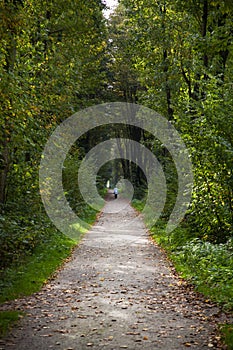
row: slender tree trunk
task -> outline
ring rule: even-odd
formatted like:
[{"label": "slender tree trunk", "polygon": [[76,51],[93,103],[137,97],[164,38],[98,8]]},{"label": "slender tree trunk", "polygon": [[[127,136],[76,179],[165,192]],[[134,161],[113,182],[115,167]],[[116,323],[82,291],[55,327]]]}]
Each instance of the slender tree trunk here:
[{"label": "slender tree trunk", "polygon": [[[202,23],[202,37],[205,38],[206,38],[207,33],[208,17],[208,0],[205,0],[203,6]],[[208,56],[206,50],[206,46],[205,48],[203,58],[203,62],[205,67],[207,68],[208,66]],[[205,76],[207,79],[206,73]]]},{"label": "slender tree trunk", "polygon": [[4,141],[2,155],[2,166],[0,172],[0,203],[2,204],[6,204],[7,192],[8,173],[10,168],[10,160],[9,151],[7,143],[7,141]]},{"label": "slender tree trunk", "polygon": [[[166,77],[165,80],[165,89],[167,105],[167,111],[168,119],[171,120],[173,119],[173,113],[174,113],[171,102],[171,89],[169,85],[168,72],[169,68],[169,64],[168,51],[166,47],[163,50],[163,63],[164,67],[163,71],[164,71]],[[163,18],[162,24],[162,28],[164,37],[166,36],[166,22],[165,18],[166,14],[166,2],[164,2],[164,5],[160,6],[160,10]]]}]

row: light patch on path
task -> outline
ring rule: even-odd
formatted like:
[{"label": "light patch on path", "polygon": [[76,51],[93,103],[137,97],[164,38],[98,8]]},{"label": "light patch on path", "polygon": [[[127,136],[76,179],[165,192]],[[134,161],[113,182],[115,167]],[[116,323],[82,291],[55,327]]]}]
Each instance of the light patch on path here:
[{"label": "light patch on path", "polygon": [[[219,342],[216,330],[217,323],[222,323],[228,318],[220,309],[213,304],[207,302],[188,285],[178,278],[169,262],[164,254],[151,240],[140,216],[121,198],[115,200],[111,197],[105,209],[94,226],[74,252],[72,257],[50,282],[39,292],[30,297],[5,304],[4,309],[15,307],[27,312],[28,316],[23,319],[18,327],[5,339],[0,344],[0,349],[41,350],[53,349],[72,350],[101,349],[111,350],[126,349],[134,350],[141,349],[150,350],[159,349],[180,350],[189,348],[199,350],[212,348],[217,349],[223,349]],[[108,213],[112,207],[117,213]]]}]

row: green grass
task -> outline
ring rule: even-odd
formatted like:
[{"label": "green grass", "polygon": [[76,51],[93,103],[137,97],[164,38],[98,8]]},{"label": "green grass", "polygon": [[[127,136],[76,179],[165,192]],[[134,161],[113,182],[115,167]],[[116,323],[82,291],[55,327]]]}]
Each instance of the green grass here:
[{"label": "green grass", "polygon": [[[233,277],[232,273],[233,269],[233,239],[229,240],[227,244],[213,244],[209,242],[194,238],[187,228],[183,227],[179,227],[169,234],[165,233],[165,224],[161,219],[151,230],[152,237],[167,253],[180,275],[194,285],[198,291],[228,311],[233,311]],[[233,350],[233,325],[224,325],[220,327],[222,338],[229,350]],[[144,204],[136,200],[132,204],[137,210],[141,211]]]},{"label": "green grass", "polygon": [[161,247],[165,249],[169,257],[172,261],[176,269],[182,277],[188,280],[195,286],[198,291],[215,302],[222,306],[225,310],[229,311],[233,310],[233,277],[232,273],[233,269],[233,240],[229,240],[227,244],[215,244],[192,237],[190,233],[186,228],[178,227],[172,233],[168,234],[165,231],[165,224],[160,220],[151,230],[152,237]]},{"label": "green grass", "polygon": [[34,250],[32,255],[28,256],[22,261],[5,269],[1,274],[0,289],[1,289],[0,296],[0,303],[17,298],[32,294],[40,289],[41,287],[54,272],[70,254],[72,249],[77,243],[64,235],[54,230],[54,231],[46,241],[37,246]]},{"label": "green grass", "polygon": [[[181,277],[189,281],[195,286],[198,291],[228,311],[233,311],[233,281],[232,274],[233,268],[232,245],[232,241],[228,244],[216,245],[198,240],[191,240],[190,236],[186,229],[182,228],[177,228],[172,234],[168,235],[164,232],[164,227],[161,223],[156,227],[152,229],[152,236],[155,241],[166,250],[176,269],[180,273]],[[233,350],[233,325],[221,325],[220,327],[221,337],[224,344],[226,344],[228,350]]]},{"label": "green grass", "polygon": [[[48,226],[42,230],[41,238],[41,242],[34,248],[30,254],[26,251],[24,256],[20,255],[18,259],[8,267],[0,271],[0,303],[2,303],[22,297],[30,295],[40,290],[41,288],[55,272],[65,261],[71,254],[73,249],[81,239],[86,231],[83,227],[80,230],[80,237],[76,240],[71,239],[54,228],[54,227]],[[3,337],[23,315],[21,312],[15,311],[0,311],[0,337]],[[82,215],[82,219],[89,224],[93,224],[96,219],[97,212],[88,208],[84,208]]]},{"label": "green grass", "polygon": [[222,337],[226,345],[228,350],[233,350],[233,324],[225,324],[220,326],[220,331],[222,335]]},{"label": "green grass", "polygon": [[19,320],[23,315],[21,312],[17,311],[1,311],[0,314],[0,338],[4,337],[9,331]]},{"label": "green grass", "polygon": [[[1,273],[0,290],[0,303],[25,296],[37,292],[54,272],[71,253],[72,248],[77,244],[64,235],[55,231],[51,234],[49,240],[47,237],[46,241],[41,244],[36,248],[31,256],[27,256],[23,261],[6,269]],[[17,322],[22,315],[22,313],[15,311],[0,311],[0,336],[3,337]]]},{"label": "green grass", "polygon": [[146,204],[142,201],[135,199],[133,199],[131,203],[134,208],[138,211],[142,211],[145,205]]},{"label": "green grass", "polygon": [[[18,254],[14,262],[4,269],[0,270],[0,304],[15,299],[30,295],[40,290],[43,285],[48,281],[71,254],[73,249],[81,239],[86,231],[82,226],[78,228],[80,236],[77,240],[73,240],[68,237],[49,225],[44,225],[46,226],[40,231],[34,233],[40,237],[41,237],[40,242],[31,252],[24,251],[24,254]],[[15,311],[0,311],[0,337],[4,337],[7,333],[23,315],[21,312]],[[87,207],[83,206],[81,218],[90,225],[96,220],[97,212],[94,210]]]},{"label": "green grass", "polygon": [[233,255],[227,244],[217,245],[197,240],[189,242],[178,250],[172,252],[171,257],[175,264],[177,270],[181,272],[183,277],[187,278],[196,286],[198,291],[210,298],[227,310],[233,310],[233,278],[232,274],[233,266]]},{"label": "green grass", "polygon": [[[49,226],[40,236],[40,242],[32,251],[30,255],[25,251],[25,255],[20,257],[17,261],[1,271],[0,272],[0,303],[32,294],[40,289],[64,261],[71,254],[72,250],[78,243],[81,239],[86,231],[84,227],[78,227],[78,237],[73,240],[53,227]],[[96,219],[97,212],[94,210],[83,206],[82,219],[89,224],[93,224]]]}]

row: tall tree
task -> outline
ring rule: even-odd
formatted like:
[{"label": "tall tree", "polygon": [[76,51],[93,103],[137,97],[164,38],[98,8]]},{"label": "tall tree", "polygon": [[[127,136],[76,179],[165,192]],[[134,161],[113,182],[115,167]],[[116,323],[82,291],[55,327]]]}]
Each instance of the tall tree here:
[{"label": "tall tree", "polygon": [[102,100],[101,93],[103,89],[104,77],[102,70],[103,55],[105,47],[105,27],[102,12],[103,7],[100,1],[78,2],[68,1],[36,1],[32,0],[12,1],[1,1],[0,15],[2,24],[1,29],[1,104],[2,108],[1,119],[2,128],[0,138],[2,159],[1,163],[0,202],[4,204],[7,200],[7,193],[13,197],[21,191],[25,194],[23,188],[28,190],[29,184],[36,181],[38,165],[40,154],[46,139],[54,126],[79,109]]},{"label": "tall tree", "polygon": [[[191,224],[195,223],[195,230],[198,235],[217,242],[226,240],[232,232],[232,115],[230,109],[232,105],[231,87],[232,73],[232,26],[233,7],[230,1],[221,1],[201,0],[197,1],[171,0],[162,1],[140,0],[131,1],[124,0],[120,3],[125,6],[125,17],[122,23],[122,32],[130,35],[131,40],[127,49],[131,54],[132,65],[129,70],[133,68],[140,85],[135,98],[140,102],[156,110],[171,120],[180,131],[192,154],[195,177],[195,185],[193,194],[192,213],[189,217]],[[153,150],[155,141],[147,139],[147,145]]]}]

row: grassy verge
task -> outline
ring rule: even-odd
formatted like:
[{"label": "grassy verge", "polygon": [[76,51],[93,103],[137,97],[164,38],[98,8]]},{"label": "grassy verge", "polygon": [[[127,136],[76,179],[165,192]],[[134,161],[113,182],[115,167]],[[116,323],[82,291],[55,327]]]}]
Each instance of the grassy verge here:
[{"label": "grassy verge", "polygon": [[[187,279],[195,285],[198,291],[209,297],[220,305],[226,310],[233,310],[233,240],[229,240],[226,244],[213,244],[209,242],[194,238],[186,228],[178,227],[172,233],[168,234],[165,231],[165,224],[160,220],[151,230],[151,234],[153,238],[159,245],[165,249],[180,275]],[[140,211],[142,206],[138,201],[134,201],[133,206]]]},{"label": "grassy verge", "polygon": [[[78,241],[74,241],[54,228],[47,228],[47,231],[42,240],[33,250],[31,254],[25,254],[25,256],[20,258],[20,260],[1,271],[0,276],[0,303],[1,303],[29,295],[40,290],[41,288],[46,282],[71,254],[73,248],[77,245]],[[22,317],[22,313],[15,311],[0,311],[0,337],[4,336],[11,327],[13,325]],[[90,210],[85,212],[85,216],[84,220],[90,224],[94,222],[96,218],[96,212]],[[82,236],[80,233],[80,240]]]},{"label": "grassy verge", "polygon": [[213,244],[209,242],[205,242],[198,239],[192,239],[184,228],[178,228],[172,232],[168,237],[164,230],[164,229],[158,226],[151,230],[152,236],[167,252],[170,258],[173,262],[177,270],[181,275],[184,278],[188,280],[195,285],[197,290],[209,298],[216,302],[227,311],[233,311],[233,277],[232,273],[233,267],[232,240],[225,244]]},{"label": "grassy verge", "polygon": [[60,266],[64,259],[70,255],[71,249],[75,246],[76,242],[59,233],[54,230],[46,240],[35,248],[32,255],[30,255],[18,263],[11,266],[3,271],[1,275],[1,282],[0,303],[31,294],[38,291],[56,269]]},{"label": "grassy verge", "polygon": [[[72,249],[76,244],[76,242],[71,240],[67,237],[59,233],[55,232],[50,235],[50,238],[41,244],[36,248],[31,256],[27,256],[24,260],[4,270],[1,274],[1,279],[0,284],[1,288],[0,297],[0,303],[28,295],[29,295],[39,290],[47,280],[71,253]],[[4,336],[13,325],[15,325],[22,315],[22,313],[15,311],[0,311],[0,337]]]},{"label": "grassy verge", "polygon": [[[165,233],[165,225],[161,220],[151,230],[152,238],[165,250],[172,261],[176,269],[180,274],[182,278],[184,278],[193,284],[199,292],[215,302],[227,311],[231,312],[233,308],[233,240],[229,240],[226,244],[215,244],[192,237],[188,229],[179,227],[169,234]],[[220,327],[222,336],[229,349],[233,349],[233,325],[225,325]],[[140,212],[143,206],[139,201],[133,201],[133,206]]]},{"label": "grassy verge", "polygon": [[221,333],[224,340],[227,345],[228,350],[233,350],[233,325],[225,324],[226,325],[221,325],[220,328]]},{"label": "grassy verge", "polygon": [[23,315],[21,312],[17,311],[1,311],[0,316],[0,338],[5,336],[10,329],[16,324]]}]

